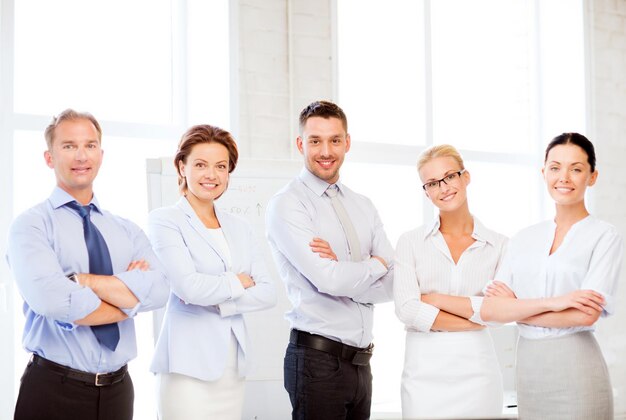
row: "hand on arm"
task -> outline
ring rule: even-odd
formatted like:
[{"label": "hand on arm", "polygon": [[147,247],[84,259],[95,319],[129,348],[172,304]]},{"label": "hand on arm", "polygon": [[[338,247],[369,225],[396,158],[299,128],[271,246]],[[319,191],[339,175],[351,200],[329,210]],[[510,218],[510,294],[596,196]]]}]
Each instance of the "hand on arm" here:
[{"label": "hand on arm", "polygon": [[[322,258],[326,258],[334,261],[338,261],[337,257],[333,250],[328,242],[320,238],[315,237],[309,244],[311,248],[312,252],[316,253]],[[382,257],[376,256],[371,256],[371,258],[377,260],[388,270],[388,265],[386,261]]]},{"label": "hand on arm", "polygon": [[515,293],[509,288],[507,284],[499,281],[492,281],[487,287],[485,293],[485,297],[501,297],[516,298]]},{"label": "hand on arm", "polygon": [[534,299],[519,299],[498,295],[484,298],[481,310],[481,318],[486,321],[492,321],[504,323],[521,321],[546,312],[552,312],[557,313],[569,308],[573,308],[581,311],[584,313],[591,315],[596,311],[601,311],[604,303],[604,298],[599,293],[589,290],[577,290],[562,296]]},{"label": "hand on arm", "polygon": [[312,252],[317,253],[321,258],[325,258],[329,259],[333,261],[338,261],[337,257],[333,250],[328,242],[320,238],[316,237],[309,243],[310,249],[311,247]]},{"label": "hand on arm", "polygon": [[236,275],[241,283],[241,284],[244,289],[247,289],[256,285],[256,284],[252,277],[249,275],[245,273],[240,273]]}]

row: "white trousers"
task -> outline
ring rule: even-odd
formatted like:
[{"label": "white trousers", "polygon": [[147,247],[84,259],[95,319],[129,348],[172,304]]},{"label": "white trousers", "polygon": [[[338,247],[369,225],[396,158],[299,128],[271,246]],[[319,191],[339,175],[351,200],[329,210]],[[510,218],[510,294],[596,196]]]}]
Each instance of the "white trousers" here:
[{"label": "white trousers", "polygon": [[158,416],[159,420],[205,420],[209,419],[230,420],[241,420],[244,396],[245,380],[238,375],[237,362],[238,345],[235,337],[231,332],[230,355],[223,376],[215,381],[205,381],[188,376],[175,373],[169,373],[157,374],[157,396]]}]

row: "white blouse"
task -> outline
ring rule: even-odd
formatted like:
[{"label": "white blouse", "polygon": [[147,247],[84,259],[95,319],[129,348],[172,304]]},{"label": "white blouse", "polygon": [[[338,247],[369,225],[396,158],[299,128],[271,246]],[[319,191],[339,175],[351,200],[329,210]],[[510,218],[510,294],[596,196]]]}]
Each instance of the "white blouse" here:
[{"label": "white blouse", "polygon": [[[495,278],[507,284],[520,299],[559,296],[578,289],[588,289],[597,291],[604,296],[606,303],[602,316],[606,316],[614,313],[614,300],[623,254],[623,242],[615,227],[592,216],[588,216],[572,226],[555,252],[550,256],[550,251],[555,235],[556,224],[552,221],[546,221],[526,228],[512,238],[502,264]],[[586,327],[550,328],[518,324],[520,335],[533,339],[554,336],[560,336],[584,330],[593,330],[594,326]]]},{"label": "white blouse", "polygon": [[486,228],[475,218],[472,236],[476,241],[464,251],[455,265],[444,238],[439,229],[440,225],[439,216],[434,221],[419,228],[405,233],[400,238],[397,245],[394,266],[394,300],[397,315],[409,331],[429,332],[440,309],[419,300],[422,294],[438,293],[459,296],[471,296],[482,295],[482,290],[488,282],[493,279],[499,265],[507,241],[506,237]]},{"label": "white blouse", "polygon": [[206,230],[217,245],[223,256],[228,269],[228,270],[232,270],[232,259],[229,247],[224,234],[222,228],[206,228]]}]

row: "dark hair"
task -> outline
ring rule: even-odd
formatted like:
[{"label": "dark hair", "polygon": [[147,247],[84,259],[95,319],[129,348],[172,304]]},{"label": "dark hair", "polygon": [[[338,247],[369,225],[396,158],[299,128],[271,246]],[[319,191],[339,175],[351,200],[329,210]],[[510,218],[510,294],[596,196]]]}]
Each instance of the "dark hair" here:
[{"label": "dark hair", "polygon": [[184,193],[187,189],[186,179],[180,174],[179,163],[181,162],[186,163],[187,159],[195,145],[206,143],[217,143],[222,145],[227,148],[229,159],[228,172],[230,173],[235,169],[238,158],[238,150],[234,139],[229,132],[218,127],[207,125],[195,125],[188,129],[183,135],[181,139],[174,159],[174,163],[178,176],[178,183],[180,192]]},{"label": "dark hair", "polygon": [[343,110],[337,105],[331,102],[321,100],[323,101],[316,101],[310,104],[301,111],[299,119],[299,126],[301,134],[308,119],[312,117],[321,117],[326,119],[331,118],[335,118],[340,119],[346,133],[348,129],[347,118]]},{"label": "dark hair", "polygon": [[91,122],[94,126],[97,132],[99,141],[101,144],[102,131],[101,126],[93,115],[87,112],[78,112],[69,108],[61,112],[58,116],[54,116],[52,120],[45,130],[44,135],[47,144],[48,150],[51,150],[54,139],[55,129],[64,121],[69,121],[86,120]]},{"label": "dark hair", "polygon": [[587,155],[587,160],[591,168],[591,172],[595,172],[596,158],[594,147],[590,140],[589,140],[584,136],[578,133],[564,133],[551,140],[546,149],[544,163],[547,162],[548,154],[553,147],[560,145],[572,144],[581,148]]}]

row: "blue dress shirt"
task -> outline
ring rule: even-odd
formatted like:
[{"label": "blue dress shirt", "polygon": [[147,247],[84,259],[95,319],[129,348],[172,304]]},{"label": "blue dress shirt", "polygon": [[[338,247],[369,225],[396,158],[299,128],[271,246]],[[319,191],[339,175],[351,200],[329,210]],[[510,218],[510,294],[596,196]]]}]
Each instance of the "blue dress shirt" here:
[{"label": "blue dress shirt", "polygon": [[[392,300],[392,263],[394,251],[383,229],[383,225],[374,206],[368,198],[355,192],[338,182],[339,196],[359,236],[362,262],[350,262],[348,244],[344,231],[328,197],[324,193],[330,185],[303,168],[300,175],[274,196],[268,204],[266,215],[267,236],[281,277],[285,283],[288,296],[294,308],[286,314],[292,328],[317,334],[357,347],[367,347],[372,341],[373,303]],[[339,261],[322,258],[311,250],[309,243],[316,236],[328,241]],[[380,256],[390,266],[389,270],[370,256]]]},{"label": "blue dress shirt", "polygon": [[[90,288],[80,286],[65,277],[72,272],[89,273],[89,259],[83,236],[82,218],[65,204],[76,199],[56,186],[49,199],[26,211],[16,218],[10,228],[7,258],[18,288],[24,300],[23,312],[26,318],[23,336],[23,344],[26,350],[52,361],[72,368],[94,373],[115,371],[137,356],[133,316],[139,311],[148,311],[164,306],[167,299],[169,289],[163,268],[156,257],[146,236],[138,226],[131,222],[102,210],[94,196],[91,202],[96,206],[90,218],[103,235],[110,251],[114,275],[127,285],[140,303],[130,310],[123,310],[130,318],[118,323],[120,330],[120,341],[115,352],[99,344],[90,327],[77,325],[73,322],[84,318],[99,307],[101,300]],[[149,271],[126,271],[129,263],[144,258],[150,265]]]}]

